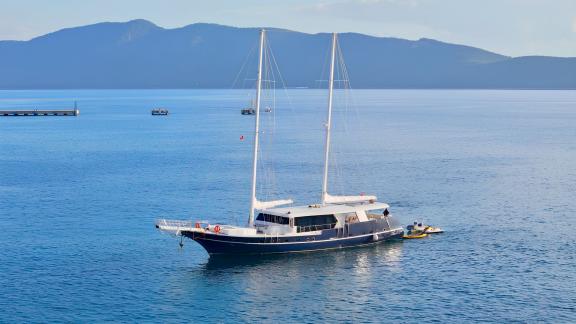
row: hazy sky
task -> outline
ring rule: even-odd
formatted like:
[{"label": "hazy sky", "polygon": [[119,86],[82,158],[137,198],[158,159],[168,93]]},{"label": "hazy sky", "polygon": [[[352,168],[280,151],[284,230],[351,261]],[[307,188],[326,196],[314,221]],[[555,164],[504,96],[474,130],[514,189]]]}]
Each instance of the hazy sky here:
[{"label": "hazy sky", "polygon": [[389,36],[412,39],[424,37],[479,47],[512,56],[533,55],[576,56],[576,0],[326,0],[322,1],[286,0],[281,1],[227,0],[198,1],[192,0],[0,0],[0,39],[11,39],[24,40],[63,28],[105,21],[123,21],[139,18],[147,19],[163,27],[172,28],[198,22],[209,22],[237,26],[265,26],[286,28],[306,32],[354,31],[379,36]]}]

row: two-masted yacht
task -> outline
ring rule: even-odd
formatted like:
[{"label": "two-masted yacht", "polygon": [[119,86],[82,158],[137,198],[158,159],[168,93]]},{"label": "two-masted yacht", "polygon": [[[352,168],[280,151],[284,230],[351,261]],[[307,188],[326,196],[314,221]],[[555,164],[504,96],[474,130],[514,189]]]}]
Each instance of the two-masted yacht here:
[{"label": "two-masted yacht", "polygon": [[252,174],[251,202],[247,226],[236,226],[220,224],[209,224],[205,222],[179,221],[162,219],[157,221],[156,226],[160,230],[192,239],[200,244],[210,254],[261,254],[298,252],[345,248],[372,244],[402,237],[403,229],[390,214],[388,204],[377,201],[377,197],[368,195],[352,196],[336,196],[328,194],[328,178],[332,115],[335,59],[337,44],[337,35],[333,33],[332,42],[327,117],[325,125],[325,153],[323,181],[321,199],[319,203],[301,206],[292,206],[293,201],[289,199],[270,201],[259,201],[256,195],[257,166],[259,146],[260,108],[262,80],[263,51],[266,40],[266,32],[262,29],[260,36],[258,71],[256,88],[255,121]]}]

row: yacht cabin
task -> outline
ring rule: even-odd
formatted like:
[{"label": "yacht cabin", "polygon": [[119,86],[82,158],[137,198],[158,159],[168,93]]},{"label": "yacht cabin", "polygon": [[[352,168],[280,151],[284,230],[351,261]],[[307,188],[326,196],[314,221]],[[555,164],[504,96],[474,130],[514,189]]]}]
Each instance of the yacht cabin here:
[{"label": "yacht cabin", "polygon": [[254,223],[258,234],[277,235],[296,235],[300,233],[304,235],[311,234],[310,232],[321,231],[327,229],[334,229],[343,228],[351,224],[365,222],[378,219],[389,219],[384,215],[384,211],[388,209],[389,205],[385,203],[373,202],[360,202],[362,203],[342,204],[335,204],[300,206],[276,208],[262,210],[257,216]]}]

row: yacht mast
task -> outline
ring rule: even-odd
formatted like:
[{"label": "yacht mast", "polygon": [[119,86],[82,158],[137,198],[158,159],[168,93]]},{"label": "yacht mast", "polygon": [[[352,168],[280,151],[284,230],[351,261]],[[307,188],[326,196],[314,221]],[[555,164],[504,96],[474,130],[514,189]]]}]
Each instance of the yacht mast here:
[{"label": "yacht mast", "polygon": [[322,197],[322,205],[325,205],[328,194],[327,190],[329,158],[330,146],[330,140],[331,124],[332,114],[333,92],[334,74],[335,56],[337,40],[337,34],[333,32],[332,39],[331,64],[330,65],[329,90],[328,107],[327,116],[327,120],[325,125],[326,129],[325,148],[324,174],[323,178]]},{"label": "yacht mast", "polygon": [[261,91],[262,75],[263,53],[265,38],[265,31],[263,28],[260,32],[260,37],[259,60],[258,66],[257,85],[256,97],[255,118],[255,134],[254,138],[253,159],[252,179],[251,200],[248,224],[251,228],[254,224],[254,211],[257,203],[256,194],[257,165],[258,152],[259,138],[259,123],[260,111]]}]

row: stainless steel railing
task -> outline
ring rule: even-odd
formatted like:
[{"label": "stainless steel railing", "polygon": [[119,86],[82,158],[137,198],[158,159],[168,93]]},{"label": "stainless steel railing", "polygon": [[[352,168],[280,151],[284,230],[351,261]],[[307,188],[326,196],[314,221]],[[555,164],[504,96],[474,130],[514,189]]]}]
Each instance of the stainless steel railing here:
[{"label": "stainless steel railing", "polygon": [[317,230],[331,229],[335,227],[336,223],[332,223],[328,224],[315,225],[301,226],[296,226],[297,230],[298,233],[302,232],[319,231]]}]

